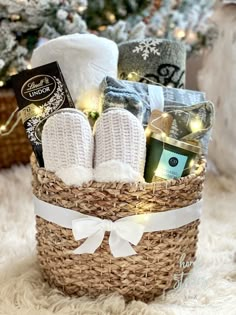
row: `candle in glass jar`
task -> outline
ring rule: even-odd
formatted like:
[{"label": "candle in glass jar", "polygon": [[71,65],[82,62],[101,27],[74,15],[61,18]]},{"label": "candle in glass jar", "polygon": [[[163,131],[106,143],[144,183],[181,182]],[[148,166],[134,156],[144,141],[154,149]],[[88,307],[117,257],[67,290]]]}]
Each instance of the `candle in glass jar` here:
[{"label": "candle in glass jar", "polygon": [[200,152],[200,147],[165,136],[166,135],[152,133],[148,145],[147,152],[147,156],[145,170],[145,178],[146,182],[151,182],[155,181],[159,178],[165,179],[178,178],[189,175],[192,168],[195,163],[194,162],[196,158]]}]

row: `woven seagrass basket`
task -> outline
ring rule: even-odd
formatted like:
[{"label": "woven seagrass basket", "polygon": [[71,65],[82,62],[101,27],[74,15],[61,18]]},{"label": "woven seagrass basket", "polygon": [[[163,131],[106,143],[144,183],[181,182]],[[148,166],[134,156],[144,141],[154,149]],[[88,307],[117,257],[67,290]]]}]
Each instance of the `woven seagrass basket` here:
[{"label": "woven seagrass basket", "polygon": [[[67,252],[78,247],[82,242],[74,241],[71,229],[66,229],[37,216],[36,218],[38,259],[45,279],[52,285],[71,295],[96,297],[101,294],[107,294],[117,292],[123,295],[127,300],[138,299],[148,302],[174,286],[176,282],[176,275],[180,275],[183,270],[179,263],[182,255],[185,254],[185,261],[194,261],[196,251],[199,219],[178,229],[144,234],[139,244],[134,248],[138,255],[120,258],[114,258],[110,252],[108,241],[108,233],[106,234],[102,244],[94,254],[75,255]],[[33,193],[40,199],[55,205],[75,210],[85,214],[107,219],[116,220],[133,214],[164,211],[187,206],[201,199],[204,180],[206,163],[204,160],[200,161],[196,173],[179,179],[149,184],[105,183],[92,182],[81,187],[68,187],[52,173],[47,171],[43,168],[38,168],[33,155],[31,161],[33,177]],[[184,269],[184,275],[190,271],[191,265]]]},{"label": "woven seagrass basket", "polygon": [[[0,168],[5,168],[10,166],[15,163],[28,163],[29,161],[32,150],[31,146],[27,138],[25,130],[21,120],[11,134],[4,136],[0,136]],[[16,99],[12,90],[8,90],[0,89],[0,126],[5,124],[8,119],[13,112],[17,107]],[[11,122],[7,129],[10,129],[16,120],[16,114],[14,118]]]}]

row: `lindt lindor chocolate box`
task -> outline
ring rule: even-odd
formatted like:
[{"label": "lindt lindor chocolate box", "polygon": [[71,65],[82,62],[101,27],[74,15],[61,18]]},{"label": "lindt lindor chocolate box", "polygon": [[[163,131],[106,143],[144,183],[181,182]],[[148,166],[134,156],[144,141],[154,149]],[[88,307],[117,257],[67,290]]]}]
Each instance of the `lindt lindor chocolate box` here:
[{"label": "lindt lindor chocolate box", "polygon": [[73,108],[75,107],[59,66],[57,62],[53,62],[39,67],[24,71],[12,77],[12,82],[21,116],[23,122],[26,130],[27,135],[31,143],[38,162],[40,167],[44,166],[42,151],[41,137],[43,126],[49,116],[61,108]]}]

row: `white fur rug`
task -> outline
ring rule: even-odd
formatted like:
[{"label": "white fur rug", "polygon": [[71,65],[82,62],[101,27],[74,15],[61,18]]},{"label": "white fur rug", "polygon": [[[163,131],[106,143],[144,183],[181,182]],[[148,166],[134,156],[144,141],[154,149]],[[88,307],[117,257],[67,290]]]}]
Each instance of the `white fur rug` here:
[{"label": "white fur rug", "polygon": [[0,315],[124,315],[150,315],[193,314],[236,315],[236,265],[235,261],[236,243],[236,194],[236,184],[222,177],[216,177],[212,175],[208,175],[205,192],[205,202],[200,231],[200,236],[197,261],[193,270],[180,290],[170,292],[164,297],[160,297],[149,305],[135,301],[126,305],[121,296],[115,295],[100,298],[94,301],[84,297],[79,299],[66,297],[57,291],[52,289],[42,280],[36,259],[34,233],[35,235],[35,227],[33,209],[31,200],[30,173],[30,168],[21,166],[0,172]]}]

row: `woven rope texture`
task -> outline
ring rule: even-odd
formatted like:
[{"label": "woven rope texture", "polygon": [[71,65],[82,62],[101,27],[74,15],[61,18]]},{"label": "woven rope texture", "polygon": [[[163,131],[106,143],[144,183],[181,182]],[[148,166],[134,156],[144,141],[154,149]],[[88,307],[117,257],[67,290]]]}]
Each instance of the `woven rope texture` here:
[{"label": "woven rope texture", "polygon": [[[24,126],[20,121],[12,133],[6,136],[0,136],[0,168],[5,168],[10,166],[15,163],[28,163],[29,161],[32,150],[31,146],[27,138]],[[9,90],[0,90],[0,126],[4,125],[10,116],[17,106],[15,97],[13,91]],[[7,128],[10,129],[16,119],[16,116]]]},{"label": "woven rope texture", "polygon": [[[127,300],[138,299],[148,302],[165,291],[173,287],[181,276],[181,272],[188,273],[192,266],[183,268],[180,263],[181,256],[185,254],[185,261],[194,261],[196,251],[199,220],[174,230],[149,233],[145,233],[140,242],[135,248],[137,255],[123,258],[115,258],[111,255],[108,243],[108,234],[106,235],[100,248],[93,254],[74,255],[70,252],[82,243],[75,241],[71,230],[59,226],[38,217],[36,218],[38,259],[45,279],[53,286],[57,287],[67,294],[80,296],[87,295],[93,297],[114,292],[121,293]],[[205,173],[205,161],[200,162],[196,173],[179,179],[149,184],[142,183],[134,184],[91,182],[81,187],[67,186],[52,173],[37,167],[35,159],[32,155],[33,192],[40,199],[50,203],[104,219],[116,220],[129,215],[148,212],[158,212],[190,205],[201,199]]]}]

